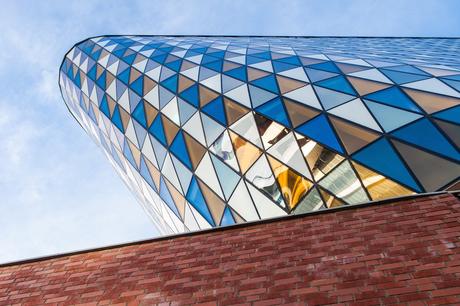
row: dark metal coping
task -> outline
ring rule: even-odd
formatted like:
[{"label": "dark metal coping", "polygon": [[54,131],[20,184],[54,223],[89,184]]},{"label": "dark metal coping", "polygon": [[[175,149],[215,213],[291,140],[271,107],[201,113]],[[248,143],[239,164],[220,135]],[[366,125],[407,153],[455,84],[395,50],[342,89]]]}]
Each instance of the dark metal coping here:
[{"label": "dark metal coping", "polygon": [[248,222],[232,225],[208,229],[176,234],[168,235],[147,239],[118,244],[99,247],[90,249],[86,249],[61,253],[33,258],[14,261],[4,263],[0,263],[0,268],[30,263],[43,261],[76,255],[93,252],[125,247],[129,246],[146,244],[161,241],[216,232],[218,232],[247,227],[257,226],[257,225],[301,218],[305,218],[317,215],[328,214],[337,212],[387,204],[394,204],[399,202],[439,195],[451,194],[459,198],[460,191],[454,191],[450,192],[446,191],[441,191],[439,192],[417,194],[374,201],[353,205],[348,205],[329,209],[310,212],[302,214],[284,216]]}]

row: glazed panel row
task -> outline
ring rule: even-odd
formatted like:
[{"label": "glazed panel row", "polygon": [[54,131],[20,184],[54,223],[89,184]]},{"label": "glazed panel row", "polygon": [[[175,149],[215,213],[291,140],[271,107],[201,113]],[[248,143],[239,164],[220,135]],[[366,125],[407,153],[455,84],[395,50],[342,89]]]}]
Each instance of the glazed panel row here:
[{"label": "glazed panel row", "polygon": [[460,68],[454,50],[460,51],[458,40],[323,38],[267,38],[111,36],[90,39],[76,45],[66,56],[61,67],[60,84],[64,99],[72,114],[86,131],[102,148],[114,167],[163,233],[173,233],[225,225],[406,195],[455,188],[460,174]]}]

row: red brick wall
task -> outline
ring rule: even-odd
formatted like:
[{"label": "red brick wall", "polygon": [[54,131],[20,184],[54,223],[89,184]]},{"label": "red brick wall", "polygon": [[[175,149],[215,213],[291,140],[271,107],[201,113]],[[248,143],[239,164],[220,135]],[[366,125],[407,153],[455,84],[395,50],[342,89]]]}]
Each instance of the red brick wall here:
[{"label": "red brick wall", "polygon": [[398,303],[415,305],[436,304],[460,304],[460,201],[451,194],[433,196],[309,216],[166,239],[32,262],[0,267],[0,305],[21,304],[25,305],[48,304],[129,305],[176,304],[229,305],[256,305],[307,304],[361,304],[365,305]]}]

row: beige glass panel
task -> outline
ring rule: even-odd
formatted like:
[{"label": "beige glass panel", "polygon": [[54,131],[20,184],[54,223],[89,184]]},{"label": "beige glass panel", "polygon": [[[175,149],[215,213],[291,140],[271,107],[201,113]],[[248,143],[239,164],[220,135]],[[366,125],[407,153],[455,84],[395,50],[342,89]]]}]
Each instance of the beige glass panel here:
[{"label": "beige glass panel", "polygon": [[286,93],[304,86],[306,83],[278,75],[276,75],[276,77],[281,94],[285,94]]},{"label": "beige glass panel", "polygon": [[168,145],[171,145],[176,135],[179,130],[179,127],[173,122],[168,118],[162,114],[161,117],[163,123],[164,129],[165,134]]},{"label": "beige glass panel", "polygon": [[144,103],[144,107],[146,116],[147,127],[151,127],[150,126],[154,120],[158,113],[158,111],[149,103],[145,101]]},{"label": "beige glass panel", "polygon": [[249,110],[249,109],[243,106],[238,103],[236,103],[225,97],[224,96],[223,102],[224,100],[224,105],[227,118],[229,127],[232,124],[237,121],[250,111]]},{"label": "beige glass panel", "polygon": [[270,156],[268,156],[269,161],[276,179],[280,187],[281,191],[286,203],[290,210],[294,209],[299,202],[306,193],[310,190],[313,185],[313,183],[294,172],[294,171],[274,158]]},{"label": "beige glass panel", "polygon": [[240,137],[236,134],[230,131],[229,133],[230,135],[237,158],[241,171],[244,174],[254,163],[259,157],[263,152],[258,148],[249,142]]},{"label": "beige glass panel", "polygon": [[363,184],[372,198],[372,200],[377,200],[396,197],[413,194],[414,192],[402,186],[395,182],[390,179],[354,162],[351,163],[357,172]]},{"label": "beige glass panel", "polygon": [[403,88],[403,91],[407,94],[421,107],[429,114],[443,110],[460,104],[460,99],[435,94],[411,89]]},{"label": "beige glass panel", "polygon": [[294,127],[296,127],[308,121],[316,116],[320,113],[319,111],[309,107],[302,105],[291,100],[286,98],[283,99],[283,100],[287,110],[287,112],[289,116]]},{"label": "beige glass panel", "polygon": [[192,165],[194,170],[197,168],[206,151],[206,148],[204,147],[197,141],[187,133],[183,131],[185,141],[189,154]]},{"label": "beige glass panel", "polygon": [[206,184],[199,179],[198,178],[198,183],[205,199],[210,211],[216,225],[219,225],[225,208],[225,204],[224,203]]},{"label": "beige glass panel", "polygon": [[376,140],[380,135],[376,133],[357,126],[340,119],[330,116],[331,121],[334,126],[348,153],[351,154],[357,151],[368,144]]},{"label": "beige glass panel", "polygon": [[192,86],[195,82],[192,80],[180,74],[179,73],[178,90],[179,93],[183,91]]},{"label": "beige glass panel", "polygon": [[219,94],[211,90],[204,86],[200,85],[199,86],[199,90],[200,106],[202,107],[209,103],[209,102],[213,100],[219,96]]},{"label": "beige glass panel", "polygon": [[381,90],[385,89],[391,86],[390,84],[385,84],[376,82],[348,76],[347,78],[355,89],[361,96],[365,95]]},{"label": "beige glass panel", "polygon": [[165,178],[164,179],[164,180],[171,195],[182,219],[183,220],[184,220],[185,214],[185,199],[181,193]]},{"label": "beige glass panel", "polygon": [[249,67],[247,67],[248,79],[248,81],[252,81],[266,76],[270,74],[270,73],[257,69]]},{"label": "beige glass panel", "polygon": [[155,81],[148,77],[144,75],[144,85],[143,94],[144,96],[148,94],[157,84]]},{"label": "beige glass panel", "polygon": [[451,183],[454,180],[458,178],[460,171],[460,164],[447,160],[398,141],[392,141],[412,171],[421,183],[427,192],[437,191],[440,188]]}]

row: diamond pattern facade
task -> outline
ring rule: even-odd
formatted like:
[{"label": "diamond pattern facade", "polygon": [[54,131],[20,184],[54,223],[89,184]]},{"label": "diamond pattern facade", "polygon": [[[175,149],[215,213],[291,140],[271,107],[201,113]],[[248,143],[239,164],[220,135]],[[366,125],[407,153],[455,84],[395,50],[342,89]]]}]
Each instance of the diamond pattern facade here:
[{"label": "diamond pattern facade", "polygon": [[460,45],[459,39],[250,37],[173,37],[151,36],[105,36],[86,40],[73,47],[65,57],[60,70],[60,86],[65,101],[70,111],[84,129],[103,150],[128,187],[132,190],[162,233],[176,233],[330,208],[419,193],[458,188],[460,171]]}]

